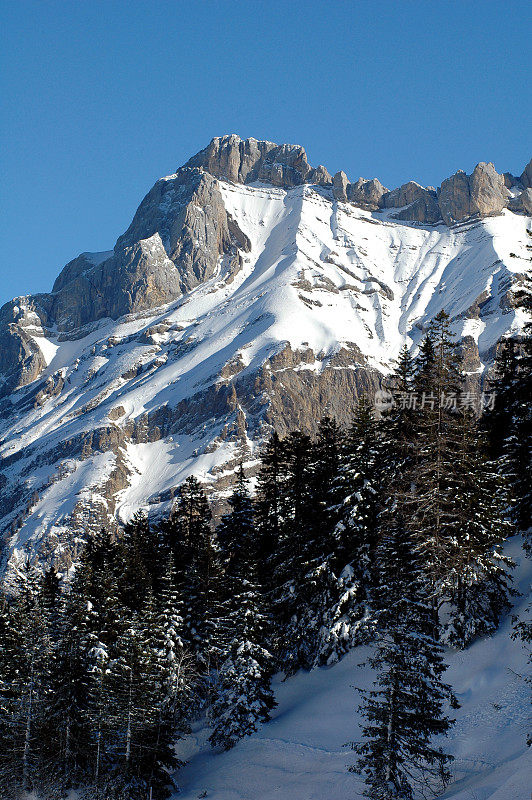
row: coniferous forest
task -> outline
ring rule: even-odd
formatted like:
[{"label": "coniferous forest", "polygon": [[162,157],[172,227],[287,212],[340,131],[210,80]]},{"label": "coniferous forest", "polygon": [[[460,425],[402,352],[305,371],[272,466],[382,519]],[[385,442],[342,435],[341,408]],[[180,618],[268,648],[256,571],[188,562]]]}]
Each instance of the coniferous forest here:
[{"label": "coniferous forest", "polygon": [[[104,800],[164,800],[175,790],[171,776],[179,775],[179,742],[198,718],[207,717],[213,749],[227,750],[268,720],[276,704],[271,685],[273,675],[333,664],[354,647],[370,643],[375,681],[371,691],[353,695],[364,721],[362,732],[353,728],[354,770],[364,777],[367,798],[386,800],[434,796],[449,782],[451,757],[434,740],[449,731],[457,702],[445,678],[445,648],[466,649],[476,638],[492,634],[512,607],[512,562],[502,551],[506,538],[531,527],[531,338],[501,342],[493,379],[480,400],[466,385],[446,313],[438,314],[415,359],[404,347],[395,372],[375,403],[362,396],[348,431],[324,416],[314,439],[298,430],[281,439],[275,432],[262,449],[259,473],[250,478],[241,464],[225,513],[215,525],[205,488],[192,476],[180,486],[168,517],[153,520],[138,512],[117,536],[104,531],[88,539],[80,561],[67,576],[26,562],[0,598],[0,795],[7,800],[32,791],[40,798],[62,798],[74,787],[82,797]],[[530,643],[531,623],[517,619],[514,634]]]}]

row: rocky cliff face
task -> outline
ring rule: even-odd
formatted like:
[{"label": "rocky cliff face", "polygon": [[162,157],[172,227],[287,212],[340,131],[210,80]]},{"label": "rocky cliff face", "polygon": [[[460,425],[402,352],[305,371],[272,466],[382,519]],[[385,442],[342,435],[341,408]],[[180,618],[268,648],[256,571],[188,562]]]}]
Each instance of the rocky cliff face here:
[{"label": "rocky cliff face", "polygon": [[0,309],[0,526],[14,560],[26,549],[67,565],[77,552],[76,535],[89,526],[114,525],[142,505],[156,512],[166,508],[179,481],[194,471],[207,482],[216,497],[222,497],[241,458],[252,473],[261,441],[275,427],[283,434],[296,426],[313,433],[321,414],[330,413],[346,424],[360,393],[373,394],[391,368],[403,342],[416,346],[433,316],[443,307],[450,313],[472,387],[479,387],[501,335],[521,328],[523,321],[513,308],[513,290],[530,264],[532,241],[530,163],[520,177],[498,175],[491,164],[479,164],[470,177],[459,172],[436,190],[411,182],[389,192],[377,179],[350,181],[343,172],[331,177],[324,167],[311,168],[303,148],[229,136],[218,138],[173,174],[157,182],[140,205],[131,224],[110,252],[80,255],[64,267],[50,293],[18,298]]}]

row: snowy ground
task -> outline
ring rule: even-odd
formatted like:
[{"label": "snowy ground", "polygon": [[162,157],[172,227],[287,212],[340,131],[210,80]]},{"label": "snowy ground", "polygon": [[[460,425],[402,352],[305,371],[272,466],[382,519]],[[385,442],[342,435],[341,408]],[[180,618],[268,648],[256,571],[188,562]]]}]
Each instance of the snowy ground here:
[{"label": "snowy ground", "polygon": [[[190,762],[176,777],[181,788],[180,800],[195,800],[200,797],[216,800],[355,800],[362,797],[362,785],[359,778],[346,771],[355,756],[344,744],[359,737],[358,696],[353,686],[366,687],[372,682],[370,669],[359,665],[367,652],[361,648],[351,653],[335,666],[299,675],[285,682],[276,681],[278,705],[272,720],[254,736],[241,741],[231,752],[214,754],[206,742],[208,731],[199,727],[187,741],[180,744],[179,753]],[[456,757],[453,766],[454,782],[444,796],[446,800],[529,800],[532,783],[532,752],[526,746],[526,733],[530,728],[530,696],[522,677],[526,672],[526,656],[520,642],[511,641],[511,625],[509,617],[495,636],[478,642],[464,653],[449,653],[450,666],[446,678],[453,686],[461,704],[450,737],[441,744]],[[519,564],[515,580],[523,595],[516,604],[516,613],[525,605],[530,591],[531,563],[522,556],[518,541],[513,541],[508,549]]]}]

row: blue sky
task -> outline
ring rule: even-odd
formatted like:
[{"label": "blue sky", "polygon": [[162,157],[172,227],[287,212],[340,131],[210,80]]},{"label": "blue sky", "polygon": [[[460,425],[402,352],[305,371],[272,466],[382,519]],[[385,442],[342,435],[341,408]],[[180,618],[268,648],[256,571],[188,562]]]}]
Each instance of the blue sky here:
[{"label": "blue sky", "polygon": [[140,200],[159,176],[172,172],[216,135],[231,133],[305,145],[312,165],[322,163],[332,172],[343,168],[350,178],[378,176],[390,189],[410,179],[434,185],[460,168],[470,171],[479,160],[492,160],[498,170],[520,173],[532,154],[530,4],[516,0],[375,0],[286,2],[247,0],[158,1],[4,0],[1,12],[0,64],[4,105],[1,126],[2,277],[0,303],[18,294],[49,290],[62,265],[82,251],[110,249],[129,222]]}]

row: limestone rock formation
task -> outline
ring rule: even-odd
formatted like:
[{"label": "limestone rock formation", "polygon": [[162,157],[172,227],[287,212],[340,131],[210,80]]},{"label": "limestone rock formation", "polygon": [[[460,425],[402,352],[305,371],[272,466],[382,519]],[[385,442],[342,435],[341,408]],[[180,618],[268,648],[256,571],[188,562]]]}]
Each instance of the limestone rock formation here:
[{"label": "limestone rock formation", "polygon": [[509,201],[509,209],[514,212],[526,214],[532,216],[532,188],[526,188],[516,197]]},{"label": "limestone rock formation", "polygon": [[524,188],[532,188],[532,158],[528,163],[520,177],[520,181]]},{"label": "limestone rock formation", "polygon": [[480,162],[475,168],[473,172],[469,177],[464,171],[459,171],[443,182],[438,193],[438,201],[443,219],[446,224],[450,225],[468,218],[474,215],[489,216],[500,213],[508,204],[508,191],[505,185],[504,177],[496,172],[492,163]]},{"label": "limestone rock formation", "polygon": [[426,191],[406,207],[393,214],[394,219],[409,221],[413,221],[425,224],[434,224],[442,220],[442,215],[435,194],[428,191]]},{"label": "limestone rock formation", "polygon": [[336,200],[342,202],[347,202],[347,189],[349,182],[347,176],[344,171],[339,171],[334,175],[333,180],[333,195]]},{"label": "limestone rock formation", "polygon": [[436,192],[432,189],[426,189],[415,182],[411,181],[383,195],[381,202],[382,208],[397,208],[402,209],[395,214],[394,218],[407,221],[414,221],[422,223],[431,224],[438,222],[441,218],[441,214],[436,196]]},{"label": "limestone rock formation", "polygon": [[499,338],[521,324],[509,299],[516,279],[529,264],[529,221],[511,212],[530,213],[532,190],[520,180],[498,175],[491,165],[479,165],[471,177],[460,172],[443,185],[440,196],[448,221],[493,214],[507,203],[507,184],[511,188],[510,213],[453,230],[443,228],[436,192],[411,181],[389,193],[377,179],[352,182],[340,171],[332,178],[324,167],[311,168],[302,147],[228,137],[218,138],[176,173],[158,181],[141,203],[131,223],[111,252],[79,255],[65,266],[50,293],[18,298],[0,309],[0,530],[15,560],[31,549],[46,562],[73,563],[86,527],[113,529],[141,506],[156,514],[166,512],[178,484],[190,473],[198,474],[220,504],[241,459],[253,471],[259,446],[275,427],[282,435],[297,427],[314,434],[321,415],[328,413],[347,426],[358,396],[373,395],[392,368],[403,343],[415,347],[442,306],[450,313],[463,353],[472,391],[478,390]]},{"label": "limestone rock formation", "polygon": [[395,189],[384,194],[382,198],[382,207],[387,208],[399,208],[410,205],[415,201],[422,197],[428,192],[425,188],[413,181],[411,181]]},{"label": "limestone rock formation", "polygon": [[377,178],[366,180],[360,177],[355,183],[347,185],[347,194],[348,200],[358,207],[368,210],[375,211],[380,207],[382,197],[388,191]]},{"label": "limestone rock formation", "polygon": [[285,144],[281,145],[266,141],[261,141],[251,138],[243,140],[235,134],[226,136],[213,138],[210,144],[187,162],[186,167],[201,168],[216,178],[226,179],[238,183],[250,183],[256,181],[266,181],[275,186],[291,187],[305,183],[313,171],[307,160],[304,148],[298,145]]}]

